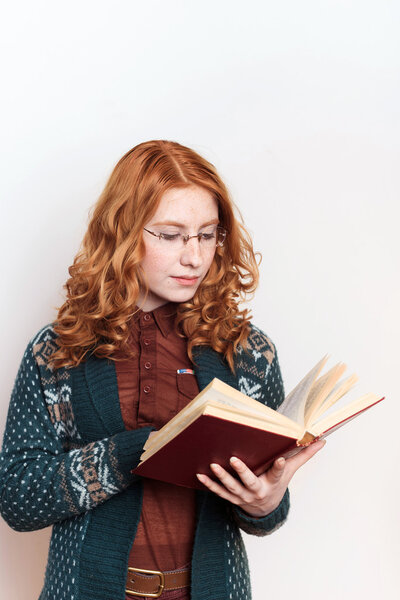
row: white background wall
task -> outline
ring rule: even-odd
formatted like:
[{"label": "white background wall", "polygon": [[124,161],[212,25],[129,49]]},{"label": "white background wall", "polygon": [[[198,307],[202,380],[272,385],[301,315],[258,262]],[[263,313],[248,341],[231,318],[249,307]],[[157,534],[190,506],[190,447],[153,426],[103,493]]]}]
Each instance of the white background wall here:
[{"label": "white background wall", "polygon": [[[3,345],[1,380],[0,426],[3,431],[12,385],[27,342],[38,329],[55,318],[55,307],[63,302],[62,288],[87,224],[87,215],[118,158],[134,145],[148,139],[171,139],[190,146],[216,165],[232,193],[253,236],[255,248],[263,253],[261,285],[251,305],[255,323],[269,334],[277,345],[287,392],[325,352],[360,374],[359,393],[370,391],[386,396],[386,400],[328,439],[326,447],[292,479],[290,517],[284,527],[266,539],[245,536],[252,574],[254,600],[308,598],[390,599],[398,597],[400,548],[398,460],[399,384],[399,169],[399,4],[394,1],[213,1],[192,2],[179,0],[54,2],[22,0],[3,6],[1,42],[3,92],[1,98],[2,157],[1,314]],[[41,588],[50,530],[18,534],[0,522],[0,596],[20,600],[37,599]]]}]

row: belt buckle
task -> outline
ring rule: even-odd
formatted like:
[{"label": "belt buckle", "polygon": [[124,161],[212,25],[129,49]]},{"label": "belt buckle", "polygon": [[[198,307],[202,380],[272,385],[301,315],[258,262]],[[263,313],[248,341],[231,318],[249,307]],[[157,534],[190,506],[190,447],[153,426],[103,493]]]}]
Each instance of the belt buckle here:
[{"label": "belt buckle", "polygon": [[133,596],[142,596],[152,598],[159,598],[161,595],[165,587],[165,577],[164,573],[160,571],[140,569],[135,568],[131,567],[128,567],[128,571],[141,573],[148,574],[158,575],[160,578],[159,590],[155,593],[150,593],[136,592],[126,589],[125,592]]}]

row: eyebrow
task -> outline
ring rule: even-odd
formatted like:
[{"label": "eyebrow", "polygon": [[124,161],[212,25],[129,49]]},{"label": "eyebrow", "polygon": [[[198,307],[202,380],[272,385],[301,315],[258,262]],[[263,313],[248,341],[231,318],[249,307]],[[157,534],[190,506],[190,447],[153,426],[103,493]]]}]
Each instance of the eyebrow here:
[{"label": "eyebrow", "polygon": [[[176,226],[181,228],[186,226],[185,224],[173,221],[162,221],[164,222],[159,222],[151,224],[151,226],[170,225]],[[219,219],[214,219],[212,220],[207,222],[201,225],[200,227],[204,227],[213,224],[217,224],[219,223]]]}]

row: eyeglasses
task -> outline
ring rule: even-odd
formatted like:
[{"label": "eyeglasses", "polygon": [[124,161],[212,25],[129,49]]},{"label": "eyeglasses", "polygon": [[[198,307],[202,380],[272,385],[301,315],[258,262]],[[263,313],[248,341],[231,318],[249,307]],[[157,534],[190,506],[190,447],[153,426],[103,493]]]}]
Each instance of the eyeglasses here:
[{"label": "eyeglasses", "polygon": [[223,245],[226,238],[227,232],[223,227],[218,226],[213,228],[211,231],[201,232],[195,235],[191,236],[178,233],[171,234],[162,232],[156,233],[145,228],[144,229],[145,231],[158,238],[163,247],[180,248],[186,245],[189,240],[197,237],[199,243],[202,247],[211,248],[221,246]]}]

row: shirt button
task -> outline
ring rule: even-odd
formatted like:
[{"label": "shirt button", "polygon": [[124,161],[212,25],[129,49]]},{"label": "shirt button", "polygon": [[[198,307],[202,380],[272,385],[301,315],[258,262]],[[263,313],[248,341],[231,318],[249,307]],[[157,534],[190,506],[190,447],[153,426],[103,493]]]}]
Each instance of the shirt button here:
[{"label": "shirt button", "polygon": [[151,315],[149,314],[145,314],[143,318],[145,322],[146,321],[150,321],[151,319]]},{"label": "shirt button", "polygon": [[149,393],[151,389],[150,386],[147,385],[143,387],[143,391],[146,393]]},{"label": "shirt button", "polygon": [[151,339],[145,338],[143,341],[146,346],[150,345],[151,341],[149,340]]},{"label": "shirt button", "polygon": [[151,362],[147,361],[144,365],[144,366],[146,369],[150,369],[152,365]]}]

